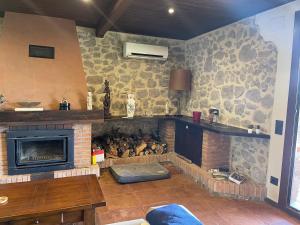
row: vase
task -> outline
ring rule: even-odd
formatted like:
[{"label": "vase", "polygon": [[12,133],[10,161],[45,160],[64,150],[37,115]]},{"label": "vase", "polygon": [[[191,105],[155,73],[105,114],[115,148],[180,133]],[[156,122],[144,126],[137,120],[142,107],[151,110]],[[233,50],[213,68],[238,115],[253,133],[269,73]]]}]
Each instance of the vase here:
[{"label": "vase", "polygon": [[128,94],[127,105],[127,116],[128,118],[132,118],[134,117],[135,109],[135,105],[134,94]]}]

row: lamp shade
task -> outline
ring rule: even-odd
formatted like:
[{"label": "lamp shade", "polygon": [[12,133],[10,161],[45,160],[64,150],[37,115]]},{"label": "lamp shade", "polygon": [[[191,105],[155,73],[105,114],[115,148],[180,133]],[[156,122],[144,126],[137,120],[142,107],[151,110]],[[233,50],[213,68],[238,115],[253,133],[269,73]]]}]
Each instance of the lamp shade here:
[{"label": "lamp shade", "polygon": [[170,90],[179,91],[189,91],[191,88],[191,79],[192,75],[190,70],[180,69],[176,69],[178,70],[172,70],[170,75],[170,79],[169,86]]}]

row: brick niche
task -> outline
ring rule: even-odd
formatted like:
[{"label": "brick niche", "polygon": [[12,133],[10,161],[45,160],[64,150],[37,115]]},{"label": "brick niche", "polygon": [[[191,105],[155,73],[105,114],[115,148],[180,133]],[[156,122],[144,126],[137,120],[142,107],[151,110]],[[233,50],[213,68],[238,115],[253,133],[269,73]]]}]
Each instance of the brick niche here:
[{"label": "brick niche", "polygon": [[0,127],[0,184],[8,183],[12,183],[30,181],[31,179],[31,174],[19,175],[8,175],[7,151],[6,140],[6,131],[9,129],[74,129],[74,162],[75,168],[70,170],[64,170],[54,171],[54,178],[94,174],[100,177],[100,170],[98,165],[91,165],[91,123],[83,123],[81,124],[53,124],[38,126],[28,126],[6,127]]},{"label": "brick niche", "polygon": [[174,152],[175,150],[175,122],[173,121],[163,120],[165,121],[159,121],[159,126],[160,136],[162,140],[166,143],[167,143],[168,147],[168,152]]},{"label": "brick niche", "polygon": [[227,136],[220,134],[204,130],[203,133],[202,154],[202,169],[207,170],[215,168],[225,167],[229,168],[230,162],[230,136]]}]

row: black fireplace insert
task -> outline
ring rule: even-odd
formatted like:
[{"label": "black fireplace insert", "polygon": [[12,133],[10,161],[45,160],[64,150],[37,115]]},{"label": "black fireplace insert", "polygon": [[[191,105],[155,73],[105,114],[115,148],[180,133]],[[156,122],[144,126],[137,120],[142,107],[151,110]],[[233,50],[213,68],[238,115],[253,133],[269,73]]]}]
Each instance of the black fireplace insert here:
[{"label": "black fireplace insert", "polygon": [[59,129],[57,130],[11,130],[7,132],[7,145],[8,171],[8,175],[25,174],[40,172],[46,172],[60,170],[70,169],[74,168],[74,129]]}]

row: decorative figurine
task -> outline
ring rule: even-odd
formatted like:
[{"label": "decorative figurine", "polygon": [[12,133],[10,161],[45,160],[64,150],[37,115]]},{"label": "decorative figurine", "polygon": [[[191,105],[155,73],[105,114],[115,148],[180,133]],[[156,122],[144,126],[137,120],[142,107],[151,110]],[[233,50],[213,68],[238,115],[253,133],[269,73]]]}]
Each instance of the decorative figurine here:
[{"label": "decorative figurine", "polygon": [[63,98],[60,104],[59,105],[59,110],[69,111],[71,108],[70,109],[70,104],[67,100],[66,98]]},{"label": "decorative figurine", "polygon": [[169,102],[166,102],[165,107],[165,115],[167,115],[168,117],[169,113]]},{"label": "decorative figurine", "polygon": [[251,134],[253,133],[253,130],[254,126],[253,125],[249,125],[248,128],[248,133]]},{"label": "decorative figurine", "polygon": [[92,92],[88,92],[87,99],[87,110],[92,110],[93,108],[92,102],[93,104],[92,96]]},{"label": "decorative figurine", "polygon": [[4,104],[6,101],[6,99],[4,95],[2,94],[0,94],[0,105]]},{"label": "decorative figurine", "polygon": [[110,94],[109,81],[105,80],[104,86],[105,85],[104,91],[105,95],[103,102],[104,116],[106,118],[110,118],[111,116],[110,109],[111,103]]},{"label": "decorative figurine", "polygon": [[4,105],[7,101],[5,97],[3,94],[0,94],[0,111],[2,107],[2,105]]},{"label": "decorative figurine", "polygon": [[135,109],[135,105],[134,94],[128,94],[127,107],[127,116],[128,118],[132,118],[134,117]]},{"label": "decorative figurine", "polygon": [[260,134],[261,130],[260,129],[260,125],[256,125],[256,130],[255,128],[256,134]]}]

